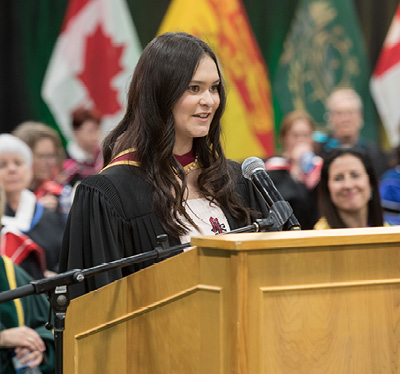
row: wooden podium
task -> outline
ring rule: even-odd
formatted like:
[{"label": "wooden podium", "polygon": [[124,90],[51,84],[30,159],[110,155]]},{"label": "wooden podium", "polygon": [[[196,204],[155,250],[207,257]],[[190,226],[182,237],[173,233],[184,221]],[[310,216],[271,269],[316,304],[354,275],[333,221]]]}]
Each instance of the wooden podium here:
[{"label": "wooden podium", "polygon": [[400,229],[396,227],[240,234],[192,238],[195,248],[143,270],[72,301],[67,312],[64,339],[64,372],[69,373],[400,373]]}]

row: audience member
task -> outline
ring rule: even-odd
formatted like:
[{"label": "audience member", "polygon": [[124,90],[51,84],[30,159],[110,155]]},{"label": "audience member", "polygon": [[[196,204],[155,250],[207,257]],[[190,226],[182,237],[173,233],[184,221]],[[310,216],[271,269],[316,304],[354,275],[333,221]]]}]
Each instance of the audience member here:
[{"label": "audience member", "polygon": [[382,175],[389,167],[389,158],[374,142],[368,141],[360,135],[363,124],[363,106],[361,98],[355,90],[351,88],[338,88],[327,98],[328,123],[331,133],[326,140],[321,146],[321,156],[333,149],[339,147],[357,147],[365,150],[371,158],[375,171],[378,177]]},{"label": "audience member", "polygon": [[64,162],[63,171],[64,181],[69,183],[71,186],[75,186],[76,183],[89,176],[98,173],[101,169],[103,165],[103,158],[100,148],[101,126],[101,116],[99,112],[94,109],[78,108],[72,115],[72,124],[74,139],[69,142],[67,146],[67,155],[68,159]]},{"label": "audience member", "polygon": [[[55,368],[54,345],[54,338],[53,333],[45,328],[45,324],[49,313],[49,304],[44,295],[40,294],[25,297],[0,304],[0,373],[16,373],[15,369],[13,365],[12,357],[15,356],[20,360],[22,364],[28,364],[30,368],[40,366],[41,373],[54,373]],[[0,292],[4,291],[25,285],[33,281],[24,270],[13,264],[9,258],[4,256],[0,256]],[[0,190],[0,218],[3,214],[4,210],[5,198],[3,190]]]},{"label": "audience member", "polygon": [[322,164],[322,159],[314,154],[313,145],[313,137],[314,121],[308,113],[301,111],[294,111],[289,113],[283,118],[280,128],[280,141],[282,148],[282,156],[276,156],[271,158],[266,161],[265,165],[269,175],[277,188],[285,200],[289,202],[292,207],[294,214],[298,219],[302,229],[312,229],[318,218],[317,207],[316,186],[319,180],[320,171]]},{"label": "audience member", "polygon": [[[49,305],[44,294],[39,295],[33,295],[0,304],[0,373],[15,373],[12,358],[14,355],[19,358],[22,364],[27,364],[31,368],[39,366],[41,373],[54,373],[55,369],[54,342],[54,338],[53,333],[44,327],[49,315]],[[32,278],[21,268],[16,265],[8,258],[4,256],[0,256],[0,292],[25,285],[31,282]]]},{"label": "audience member", "polygon": [[[44,251],[46,262],[46,270],[53,272],[58,272],[58,265],[65,222],[61,216],[38,203],[35,196],[28,188],[31,182],[32,174],[32,152],[27,144],[15,136],[8,134],[0,134],[0,182],[3,186],[6,199],[6,205],[5,212],[1,219],[2,225],[4,226],[3,231],[25,235],[27,236]],[[46,271],[47,276],[52,274]],[[26,271],[29,272],[29,266]]]},{"label": "audience member", "polygon": [[61,207],[61,197],[65,197],[66,191],[69,196],[72,204],[72,189],[64,187],[59,181],[62,168],[65,157],[65,153],[60,136],[57,131],[42,123],[38,122],[29,121],[19,124],[12,134],[23,140],[31,148],[33,155],[33,177],[30,186],[30,190],[34,192],[38,201],[44,206],[52,210],[62,212],[66,211],[65,207]]},{"label": "audience member", "polygon": [[319,210],[322,217],[315,225],[315,229],[344,228],[354,228],[383,225],[383,214],[381,205],[377,178],[372,163],[365,150],[354,148],[335,148],[330,152],[325,154],[318,189],[318,194]]}]

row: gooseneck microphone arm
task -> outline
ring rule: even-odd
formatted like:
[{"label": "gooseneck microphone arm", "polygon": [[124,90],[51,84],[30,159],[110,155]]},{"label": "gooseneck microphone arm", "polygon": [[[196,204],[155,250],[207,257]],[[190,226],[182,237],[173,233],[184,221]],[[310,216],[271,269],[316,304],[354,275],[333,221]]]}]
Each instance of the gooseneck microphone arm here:
[{"label": "gooseneck microphone arm", "polygon": [[[283,226],[283,230],[300,230],[301,228],[299,223],[293,212],[292,208],[288,202],[284,200],[282,196],[265,170],[265,164],[261,159],[254,157],[249,157],[242,164],[242,172],[244,177],[252,181],[252,182],[263,197],[270,209],[283,217],[288,217]],[[281,202],[286,202],[282,206]]]}]

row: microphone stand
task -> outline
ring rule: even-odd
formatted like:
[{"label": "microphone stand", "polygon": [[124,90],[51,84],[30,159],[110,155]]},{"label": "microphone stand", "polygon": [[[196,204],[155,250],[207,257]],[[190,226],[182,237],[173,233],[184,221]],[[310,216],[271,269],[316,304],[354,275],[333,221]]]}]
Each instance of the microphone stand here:
[{"label": "microphone stand", "polygon": [[[83,282],[85,278],[92,277],[100,273],[109,271],[114,269],[126,267],[139,262],[154,259],[158,260],[179,253],[185,248],[190,247],[190,242],[175,246],[169,247],[167,234],[157,236],[157,246],[154,250],[109,262],[85,269],[75,269],[47,278],[32,281],[28,284],[14,289],[5,291],[0,293],[0,303],[35,294],[47,293],[48,299],[50,304],[49,321],[45,327],[50,330],[54,327],[56,374],[63,374],[63,333],[65,329],[65,319],[67,309],[70,303],[69,286],[75,284]],[[267,218],[258,219],[250,225],[223,234],[253,232],[272,231],[281,230],[286,221],[282,222],[285,215],[277,215],[273,206]],[[54,326],[50,323],[52,310],[53,310]]]},{"label": "microphone stand", "polygon": [[[55,355],[56,369],[55,373],[59,374],[63,374],[63,333],[65,329],[65,319],[67,308],[70,303],[70,299],[68,286],[83,282],[84,278],[92,277],[100,273],[127,266],[140,262],[152,259],[158,259],[172,255],[180,252],[186,247],[190,246],[190,242],[172,247],[167,247],[168,242],[166,234],[157,237],[159,246],[151,251],[116,260],[108,263],[104,263],[87,269],[75,269],[47,278],[32,281],[28,284],[11,290],[5,291],[0,293],[0,303],[35,294],[47,293],[48,299],[50,303],[50,313],[49,320],[53,309],[54,323]],[[46,329],[52,329],[53,325],[47,322]]]}]

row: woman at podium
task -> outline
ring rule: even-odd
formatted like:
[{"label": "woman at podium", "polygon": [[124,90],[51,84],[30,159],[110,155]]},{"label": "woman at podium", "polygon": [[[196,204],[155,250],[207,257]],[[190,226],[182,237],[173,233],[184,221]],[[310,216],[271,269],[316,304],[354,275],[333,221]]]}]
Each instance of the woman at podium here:
[{"label": "woman at podium", "polygon": [[[143,51],[135,70],[129,89],[126,112],[122,120],[103,142],[104,167],[100,174],[88,177],[78,186],[64,236],[60,265],[61,271],[77,268],[81,269],[152,250],[157,246],[157,235],[167,234],[170,246],[185,243],[194,235],[220,234],[250,224],[255,218],[268,216],[268,209],[263,199],[248,180],[242,177],[240,164],[226,159],[221,143],[221,121],[226,99],[223,80],[216,56],[205,42],[187,33],[165,33],[152,40]],[[154,259],[123,269],[119,269],[87,280],[71,292],[74,296],[96,289],[112,281],[152,264]]]}]

